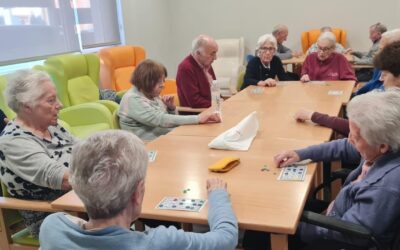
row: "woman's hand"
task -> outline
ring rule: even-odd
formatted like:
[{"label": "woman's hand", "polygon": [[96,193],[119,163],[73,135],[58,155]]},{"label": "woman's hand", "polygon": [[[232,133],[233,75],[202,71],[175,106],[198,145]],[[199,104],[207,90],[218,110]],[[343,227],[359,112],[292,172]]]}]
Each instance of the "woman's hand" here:
[{"label": "woman's hand", "polygon": [[198,115],[199,119],[199,123],[201,124],[208,123],[217,123],[221,122],[221,118],[219,113],[215,112],[211,113],[207,112],[203,112]]},{"label": "woman's hand", "polygon": [[296,112],[295,117],[296,121],[300,122],[304,122],[308,120],[311,120],[312,114],[313,116],[314,111],[313,111],[306,109],[301,109]]},{"label": "woman's hand", "polygon": [[274,160],[277,167],[285,167],[294,163],[300,161],[300,159],[298,155],[295,151],[291,150],[289,151],[285,151],[281,153],[280,153],[274,157]]},{"label": "woman's hand", "polygon": [[257,84],[258,86],[267,87],[272,87],[276,86],[276,80],[272,79],[273,78],[269,78],[263,81],[259,81]]},{"label": "woman's hand", "polygon": [[301,82],[309,82],[310,80],[309,75],[308,74],[304,74],[300,79]]},{"label": "woman's hand", "polygon": [[174,96],[172,95],[165,95],[161,97],[161,99],[165,105],[166,105],[169,110],[175,110],[176,106],[174,104]]},{"label": "woman's hand", "polygon": [[224,181],[218,178],[211,178],[207,180],[207,189],[208,193],[217,189],[223,189],[227,190],[227,183]]}]

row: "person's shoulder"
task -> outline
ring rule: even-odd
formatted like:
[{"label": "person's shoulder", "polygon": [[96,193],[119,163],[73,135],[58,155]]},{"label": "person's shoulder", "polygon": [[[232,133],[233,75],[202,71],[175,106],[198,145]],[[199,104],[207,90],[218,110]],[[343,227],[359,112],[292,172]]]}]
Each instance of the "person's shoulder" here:
[{"label": "person's shoulder", "polygon": [[254,65],[252,66],[260,64],[260,62],[261,62],[259,57],[257,56],[255,56],[249,60],[248,65]]},{"label": "person's shoulder", "polygon": [[190,53],[189,55],[188,55],[182,60],[178,66],[178,71],[184,69],[191,68],[193,67],[194,59],[191,55]]}]

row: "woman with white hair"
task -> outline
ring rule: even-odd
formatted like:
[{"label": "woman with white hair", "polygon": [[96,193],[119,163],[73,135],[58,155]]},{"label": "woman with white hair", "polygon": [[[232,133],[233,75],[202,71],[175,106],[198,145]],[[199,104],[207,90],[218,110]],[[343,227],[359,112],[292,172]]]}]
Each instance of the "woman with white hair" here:
[{"label": "woman with white hair", "polygon": [[[44,72],[32,70],[22,70],[14,74],[9,81],[6,90],[6,98],[9,106],[17,115],[15,119],[10,121],[2,132],[0,139],[0,172],[1,180],[6,186],[10,195],[16,198],[32,200],[52,200],[62,195],[64,190],[69,190],[68,172],[71,150],[76,140],[68,132],[57,123],[58,114],[61,105],[57,98],[56,89],[48,75]],[[35,212],[21,211],[21,214],[34,237],[37,237],[40,224],[47,214]]]},{"label": "woman with white hair", "polygon": [[347,59],[341,54],[334,52],[336,41],[335,35],[331,32],[325,32],[320,35],[317,41],[318,50],[308,55],[305,60],[302,67],[301,76],[300,80],[303,82],[314,81],[324,81],[347,80],[356,80],[355,73]]},{"label": "woman with white hair", "polygon": [[[375,237],[382,242],[389,244],[394,237],[400,225],[400,187],[399,183],[400,169],[400,92],[395,89],[385,92],[372,92],[353,98],[347,106],[347,113],[349,118],[350,128],[349,138],[308,147],[304,149],[283,152],[275,156],[275,162],[281,168],[305,159],[310,159],[316,162],[323,161],[345,160],[353,162],[360,159],[360,165],[350,173],[335,200],[331,202],[326,212],[327,216],[334,217],[341,220],[359,224],[370,230]],[[318,239],[327,239],[358,244],[364,244],[362,240],[343,235],[332,230],[302,223],[298,229],[298,233],[303,241],[308,242]]]},{"label": "woman with white hair", "polygon": [[88,221],[62,213],[56,213],[47,217],[41,226],[40,239],[41,250],[54,249],[136,249],[203,249],[214,250],[234,249],[238,239],[238,225],[229,198],[226,188],[226,183],[219,179],[211,179],[207,181],[210,232],[204,234],[188,232],[171,227],[161,226],[144,232],[130,231],[130,224],[140,216],[145,189],[145,179],[148,161],[146,149],[140,139],[131,133],[120,130],[111,130],[96,134],[77,144],[73,150],[70,181],[73,189],[83,202],[89,217]]},{"label": "woman with white hair", "polygon": [[275,37],[271,34],[265,34],[258,39],[256,50],[256,56],[249,61],[247,65],[243,84],[240,89],[243,89],[250,85],[255,85],[265,87],[272,87],[276,86],[276,82],[275,78],[278,77],[279,80],[293,80],[286,75],[281,61],[275,54],[277,47],[277,42]]}]

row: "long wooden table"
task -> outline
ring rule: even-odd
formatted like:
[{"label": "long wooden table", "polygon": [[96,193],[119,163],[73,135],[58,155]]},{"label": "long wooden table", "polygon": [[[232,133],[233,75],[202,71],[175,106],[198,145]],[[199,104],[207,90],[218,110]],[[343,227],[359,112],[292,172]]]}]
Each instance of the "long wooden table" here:
[{"label": "long wooden table", "polygon": [[[203,224],[207,223],[207,206],[198,213],[178,211],[159,210],[154,208],[164,196],[174,196],[196,198],[206,198],[206,178],[219,177],[227,181],[233,207],[241,229],[249,229],[270,232],[272,249],[287,249],[287,236],[295,233],[307,197],[312,184],[316,168],[315,164],[309,164],[305,182],[292,182],[276,181],[280,171],[273,163],[273,156],[284,150],[300,148],[330,140],[331,133],[329,129],[307,124],[296,123],[291,114],[300,107],[315,109],[337,115],[341,106],[351,94],[353,82],[333,82],[326,85],[301,85],[297,83],[268,88],[261,94],[252,94],[252,86],[224,102],[222,106],[223,122],[219,124],[209,124],[193,126],[182,126],[146,145],[148,150],[157,150],[157,156],[154,162],[149,163],[146,181],[146,192],[143,204],[141,218],[146,218]],[[215,136],[231,127],[255,109],[259,114],[261,128],[248,151],[230,151],[209,149],[207,145]],[[83,204],[72,190],[53,202],[52,206],[56,209],[70,211],[84,211]],[[226,156],[239,156],[241,161],[240,165],[227,173],[219,174],[209,172],[207,166]],[[344,91],[341,96],[319,96],[330,90],[340,90]],[[270,171],[260,171],[265,165]],[[189,188],[190,192],[182,192]]]}]

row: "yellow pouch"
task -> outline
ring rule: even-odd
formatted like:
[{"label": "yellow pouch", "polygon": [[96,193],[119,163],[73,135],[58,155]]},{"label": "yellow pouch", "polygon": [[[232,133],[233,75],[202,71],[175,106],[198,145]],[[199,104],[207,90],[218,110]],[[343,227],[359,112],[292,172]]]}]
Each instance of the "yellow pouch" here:
[{"label": "yellow pouch", "polygon": [[227,172],[240,163],[240,159],[237,157],[226,157],[213,164],[208,167],[209,170],[215,172]]}]

